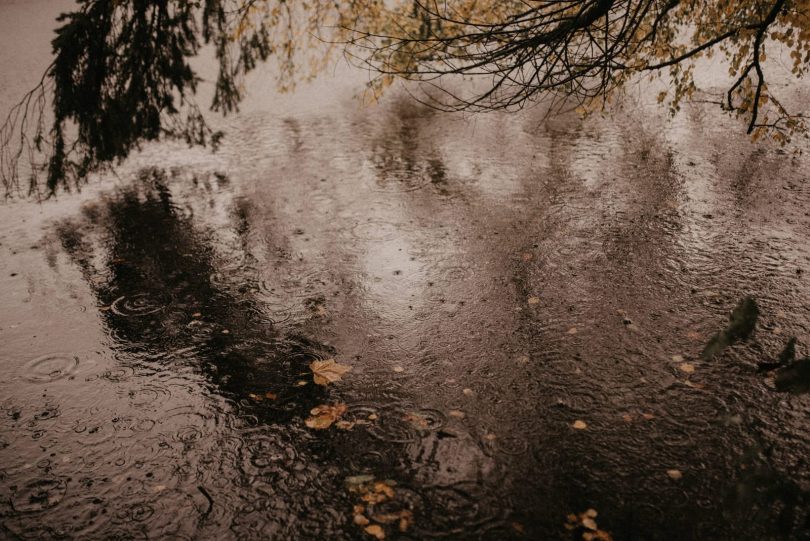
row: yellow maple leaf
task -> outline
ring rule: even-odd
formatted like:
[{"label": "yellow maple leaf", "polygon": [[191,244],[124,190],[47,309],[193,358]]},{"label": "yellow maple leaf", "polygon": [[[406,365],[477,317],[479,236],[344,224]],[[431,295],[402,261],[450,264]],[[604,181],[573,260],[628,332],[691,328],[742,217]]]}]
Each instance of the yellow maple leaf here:
[{"label": "yellow maple leaf", "polygon": [[324,386],[341,380],[342,376],[352,368],[350,366],[339,364],[333,359],[317,360],[312,362],[309,366],[313,373],[313,378],[315,383]]}]

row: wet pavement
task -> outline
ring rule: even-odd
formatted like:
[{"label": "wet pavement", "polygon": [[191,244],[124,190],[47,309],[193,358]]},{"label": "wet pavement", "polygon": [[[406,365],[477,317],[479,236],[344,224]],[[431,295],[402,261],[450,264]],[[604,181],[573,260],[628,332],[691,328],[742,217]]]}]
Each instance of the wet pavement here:
[{"label": "wet pavement", "polygon": [[[614,117],[544,119],[538,110],[518,115],[446,116],[395,96],[372,108],[334,97],[321,107],[253,107],[226,122],[227,138],[218,154],[167,143],[148,147],[102,180],[44,203],[16,199],[0,206],[0,539],[359,539],[583,539],[583,533],[608,532],[615,539],[808,539],[810,528],[810,395],[780,393],[756,364],[775,360],[793,335],[803,357],[810,339],[810,183],[810,157],[766,143],[750,144],[735,121],[698,105],[669,120],[653,105],[632,100]],[[756,298],[761,316],[751,337],[704,361],[700,352],[741,298]],[[336,382],[316,384],[311,364],[329,359],[352,368]],[[312,409],[331,404],[337,421],[326,428],[311,427]]]}]

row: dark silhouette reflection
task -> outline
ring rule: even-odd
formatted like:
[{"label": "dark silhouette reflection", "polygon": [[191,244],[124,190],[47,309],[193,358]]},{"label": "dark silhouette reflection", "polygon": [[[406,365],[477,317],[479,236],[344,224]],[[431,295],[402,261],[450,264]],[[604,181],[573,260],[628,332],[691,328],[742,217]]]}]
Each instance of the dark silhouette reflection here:
[{"label": "dark silhouette reflection", "polygon": [[[102,309],[104,323],[122,365],[153,368],[181,374],[190,367],[216,386],[194,409],[206,412],[206,403],[225,396],[229,407],[214,410],[214,424],[229,426],[209,430],[205,417],[201,426],[188,425],[157,446],[182,442],[182,454],[155,461],[148,467],[175,467],[197,469],[191,482],[199,520],[183,531],[161,530],[147,522],[143,531],[151,535],[229,529],[241,539],[283,535],[288,538],[306,537],[309,528],[334,534],[345,525],[345,513],[336,511],[346,498],[337,469],[346,467],[341,451],[330,444],[327,432],[313,437],[292,420],[304,418],[316,404],[331,402],[328,389],[313,384],[308,365],[312,360],[333,355],[334,351],[305,337],[280,332],[273,323],[274,314],[252,298],[258,288],[249,271],[251,260],[242,253],[217,253],[211,233],[198,228],[189,211],[174,204],[163,171],[147,170],[133,186],[107,198],[102,205],[86,208],[82,221],[62,223],[58,230],[61,243],[91,285]],[[240,239],[248,227],[245,206],[237,204],[229,217]],[[200,212],[210,203],[205,186],[211,179],[198,183],[202,198]],[[217,442],[206,446],[213,458],[194,448],[205,437]],[[218,476],[227,476],[229,487],[224,487]],[[163,464],[175,459],[180,464]],[[101,257],[105,264],[95,266]],[[164,409],[174,411],[171,403]]]},{"label": "dark silhouette reflection", "polygon": [[[225,394],[236,399],[290,384],[305,371],[310,360],[333,353],[301,336],[281,336],[275,329],[271,313],[265,313],[250,295],[256,289],[249,276],[227,275],[220,266],[231,263],[215,252],[210,235],[198,229],[187,210],[173,203],[165,174],[158,170],[145,170],[133,187],[107,199],[103,208],[89,207],[84,210],[85,224],[66,223],[59,226],[59,234],[64,248],[82,269],[102,306],[104,321],[117,349],[149,358],[165,359],[174,351],[194,348],[195,354],[206,361],[200,365]],[[98,256],[83,238],[87,228],[101,230],[106,265],[101,269],[94,268],[92,260]],[[286,417],[301,413],[320,396],[316,394],[296,408],[272,408]],[[246,229],[244,209],[237,205],[234,212],[236,232]],[[307,393],[299,390],[296,397]]]},{"label": "dark silhouette reflection", "polygon": [[[197,381],[192,395],[203,395],[190,403],[173,400],[159,406],[156,435],[145,435],[132,444],[133,459],[165,484],[183,479],[184,491],[161,495],[164,508],[182,510],[184,499],[193,499],[192,520],[146,520],[136,528],[146,535],[235,535],[239,538],[333,539],[362,538],[367,535],[353,521],[353,514],[363,515],[398,535],[445,535],[452,531],[467,532],[467,539],[510,537],[502,531],[503,505],[479,482],[438,484],[428,482],[439,463],[443,442],[456,440],[456,433],[442,431],[444,415],[408,401],[391,383],[357,375],[359,391],[314,385],[308,366],[312,360],[334,356],[335,350],[306,336],[304,324],[276,323],[283,316],[274,304],[262,302],[261,290],[283,290],[284,277],[257,279],[259,262],[250,254],[252,205],[238,198],[228,209],[225,226],[208,232],[193,217],[196,212],[218,213],[225,178],[196,179],[188,208],[175,203],[165,172],[153,169],[143,171],[136,183],[85,209],[81,220],[63,222],[58,228],[58,239],[97,297],[105,326],[120,364],[146,374],[144,386],[157,387],[164,378],[181,378],[186,386],[195,380],[186,373],[201,374],[211,386]],[[348,402],[342,429],[309,430],[301,422],[315,405]],[[215,236],[225,229],[236,233],[230,248]],[[164,433],[177,410],[183,418],[175,432]],[[307,307],[317,306],[317,299],[301,299]],[[129,386],[130,397],[142,390]],[[393,493],[377,484],[387,481]],[[363,511],[350,511],[361,504]]]}]

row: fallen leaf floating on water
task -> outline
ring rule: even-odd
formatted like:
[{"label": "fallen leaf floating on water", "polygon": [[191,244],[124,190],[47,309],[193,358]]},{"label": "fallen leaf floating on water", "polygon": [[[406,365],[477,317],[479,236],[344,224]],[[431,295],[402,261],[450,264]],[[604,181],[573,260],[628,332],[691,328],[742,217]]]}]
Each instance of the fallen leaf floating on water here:
[{"label": "fallen leaf floating on water", "polygon": [[395,493],[393,487],[394,481],[376,481],[372,475],[358,475],[346,478],[344,482],[348,491],[352,493],[360,495],[361,499],[368,504],[378,504],[388,500],[394,497]]},{"label": "fallen leaf floating on water", "polygon": [[680,480],[683,476],[681,471],[676,469],[668,469],[666,473],[671,479],[676,480]]},{"label": "fallen leaf floating on water", "polygon": [[426,416],[414,412],[406,414],[403,418],[406,422],[408,422],[415,427],[421,429],[428,429],[430,426],[430,421]]},{"label": "fallen leaf floating on water", "polygon": [[581,523],[586,528],[593,531],[598,529],[597,525],[594,519],[587,517],[589,518],[584,518]]},{"label": "fallen leaf floating on water", "polygon": [[268,399],[271,400],[276,400],[277,398],[277,394],[267,391],[264,396]]},{"label": "fallen leaf floating on water", "polygon": [[341,380],[342,376],[350,370],[350,366],[340,364],[333,359],[317,360],[312,362],[309,366],[313,373],[313,378],[315,383],[324,386]]},{"label": "fallen leaf floating on water", "polygon": [[259,395],[253,394],[255,393],[251,393],[247,396],[255,401],[262,401],[263,399],[263,397]]},{"label": "fallen leaf floating on water", "polygon": [[346,404],[339,403],[332,405],[321,405],[317,406],[310,411],[311,416],[305,420],[306,426],[313,429],[325,429],[329,427],[348,410]]},{"label": "fallen leaf floating on water", "polygon": [[374,524],[365,527],[364,530],[365,532],[379,540],[385,539],[385,533],[381,526]]},{"label": "fallen leaf floating on water", "polygon": [[408,530],[413,520],[412,512],[408,510],[402,510],[396,513],[390,513],[383,515],[374,515],[374,519],[382,523],[388,523],[397,522],[399,531],[404,533]]},{"label": "fallen leaf floating on water", "polygon": [[694,373],[695,372],[695,368],[693,364],[686,362],[684,362],[679,365],[679,369],[684,372],[688,374]]},{"label": "fallen leaf floating on water", "polygon": [[607,531],[596,529],[598,530],[583,533],[583,541],[613,541],[612,537]]},{"label": "fallen leaf floating on water", "polygon": [[413,521],[413,512],[407,509],[392,511],[387,507],[381,507],[380,504],[394,500],[396,494],[393,487],[396,483],[390,480],[378,481],[371,475],[359,475],[346,478],[344,482],[348,491],[359,496],[364,503],[353,505],[353,522],[364,529],[369,534],[382,540],[385,536],[385,531],[381,525],[387,525],[396,524],[400,532],[406,532]]},{"label": "fallen leaf floating on water", "polygon": [[613,541],[612,536],[606,531],[599,529],[596,522],[597,512],[595,509],[587,509],[584,513],[576,514],[568,514],[565,528],[570,531],[582,532],[582,539],[585,541]]},{"label": "fallen leaf floating on water", "polygon": [[572,335],[577,334],[578,331],[576,327],[572,327],[567,330],[567,334]]},{"label": "fallen leaf floating on water", "polygon": [[536,305],[540,303],[540,301],[539,297],[534,296],[530,296],[527,301],[529,305]]},{"label": "fallen leaf floating on water", "polygon": [[572,423],[572,428],[579,430],[583,430],[587,429],[587,425],[584,421],[580,420],[575,420],[573,424]]},{"label": "fallen leaf floating on water", "polygon": [[362,500],[370,504],[376,504],[381,503],[394,497],[394,489],[385,482],[377,481],[371,485],[371,488],[361,496]]},{"label": "fallen leaf floating on water", "polygon": [[[622,415],[622,419],[626,422],[630,423],[635,421],[638,415],[634,414],[627,413]],[[643,412],[639,414],[642,419],[649,421],[655,419],[655,415],[651,413],[645,413]]]}]

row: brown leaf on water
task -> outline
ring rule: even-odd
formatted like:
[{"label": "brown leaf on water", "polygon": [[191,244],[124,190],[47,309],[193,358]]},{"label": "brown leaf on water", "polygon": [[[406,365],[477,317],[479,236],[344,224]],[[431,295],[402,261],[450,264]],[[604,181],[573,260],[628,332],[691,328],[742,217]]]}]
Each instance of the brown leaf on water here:
[{"label": "brown leaf on water", "polygon": [[400,512],[400,516],[398,524],[399,531],[404,533],[408,530],[413,521],[413,517],[410,511],[405,510]]},{"label": "brown leaf on water", "polygon": [[582,526],[583,526],[589,530],[596,531],[598,528],[596,521],[589,517],[585,517],[581,522]]},{"label": "brown leaf on water", "polygon": [[346,404],[339,403],[332,405],[321,405],[317,406],[311,410],[311,416],[305,420],[306,426],[313,429],[325,429],[329,427],[348,410]]},{"label": "brown leaf on water", "polygon": [[314,382],[317,384],[326,386],[327,385],[341,380],[342,376],[352,368],[349,366],[340,364],[333,359],[317,360],[312,362],[309,366],[312,371]]},{"label": "brown leaf on water", "polygon": [[277,398],[277,394],[272,392],[269,392],[269,391],[265,393],[264,397],[269,400],[276,400]]},{"label": "brown leaf on water", "polygon": [[379,540],[385,539],[385,533],[381,526],[374,524],[365,527],[364,530],[365,532]]},{"label": "brown leaf on water", "polygon": [[428,418],[418,413],[412,412],[405,415],[402,419],[411,424],[415,427],[421,429],[428,429],[430,426],[430,422]]},{"label": "brown leaf on water", "polygon": [[693,364],[686,362],[684,362],[679,365],[679,369],[684,372],[688,374],[694,373],[695,372],[695,368]]},{"label": "brown leaf on water", "polygon": [[540,303],[540,301],[539,297],[534,296],[530,296],[527,301],[529,305],[536,305]]},{"label": "brown leaf on water", "polygon": [[613,541],[612,537],[608,532],[599,529],[596,522],[597,512],[595,509],[589,509],[584,512],[579,514],[571,514],[567,515],[567,522],[564,527],[570,531],[575,531],[582,532],[582,537],[583,541]]},{"label": "brown leaf on water", "polygon": [[378,481],[367,487],[366,492],[362,494],[361,499],[367,503],[372,504],[377,504],[392,498],[394,497],[394,489],[383,481]]},{"label": "brown leaf on water", "polygon": [[572,428],[579,430],[586,430],[588,425],[583,421],[581,420],[575,420],[573,424],[572,423]]},{"label": "brown leaf on water", "polygon": [[566,333],[570,335],[578,334],[577,333],[578,331],[576,327],[572,327],[568,329]]},{"label": "brown leaf on water", "polygon": [[666,472],[668,476],[669,477],[674,480],[680,480],[683,476],[682,472],[680,470],[674,469],[670,469]]},{"label": "brown leaf on water", "polygon": [[370,521],[363,515],[361,514],[356,514],[353,518],[354,523],[359,526],[364,526],[368,525]]},{"label": "brown leaf on water", "polygon": [[258,402],[263,400],[263,397],[259,395],[253,393],[249,393],[249,398],[253,399],[253,400]]}]

